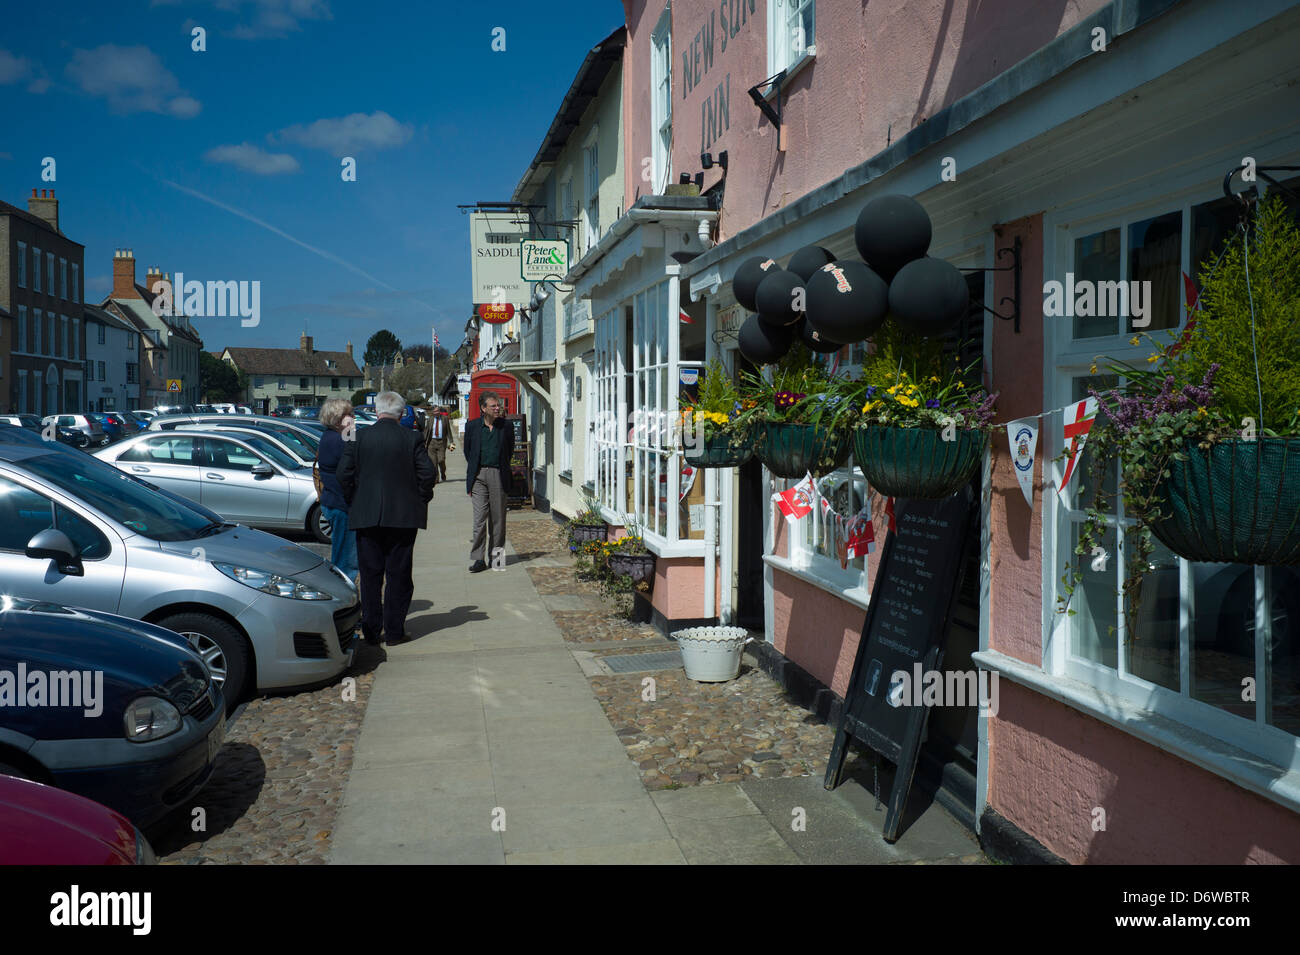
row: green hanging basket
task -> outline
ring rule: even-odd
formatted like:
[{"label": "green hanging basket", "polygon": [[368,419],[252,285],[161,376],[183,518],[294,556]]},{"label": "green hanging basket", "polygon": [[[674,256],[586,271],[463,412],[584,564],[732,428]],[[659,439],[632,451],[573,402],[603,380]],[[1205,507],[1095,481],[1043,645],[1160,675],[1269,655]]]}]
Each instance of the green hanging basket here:
[{"label": "green hanging basket", "polygon": [[697,446],[688,448],[683,441],[683,454],[686,463],[697,468],[722,468],[737,467],[749,461],[754,452],[753,427],[744,427],[739,429],[717,432],[704,436],[702,442]]},{"label": "green hanging basket", "polygon": [[809,471],[815,476],[823,475],[840,467],[846,462],[852,446],[852,432],[848,430],[832,431],[813,425],[769,422],[763,428],[761,441],[757,450],[760,459],[775,476],[790,479],[803,478]]},{"label": "green hanging basket", "polygon": [[1300,565],[1300,438],[1260,437],[1256,441],[1230,440],[1202,449],[1192,440],[1185,444],[1186,461],[1170,460],[1169,475],[1157,485],[1157,502],[1162,518],[1149,524],[1152,534],[1174,553],[1191,561],[1265,565]]},{"label": "green hanging basket", "polygon": [[968,482],[980,466],[988,441],[987,433],[979,430],[958,430],[953,440],[943,441],[943,430],[930,428],[869,427],[857,430],[854,443],[855,461],[872,489],[887,496],[904,498],[937,499],[948,497]]}]

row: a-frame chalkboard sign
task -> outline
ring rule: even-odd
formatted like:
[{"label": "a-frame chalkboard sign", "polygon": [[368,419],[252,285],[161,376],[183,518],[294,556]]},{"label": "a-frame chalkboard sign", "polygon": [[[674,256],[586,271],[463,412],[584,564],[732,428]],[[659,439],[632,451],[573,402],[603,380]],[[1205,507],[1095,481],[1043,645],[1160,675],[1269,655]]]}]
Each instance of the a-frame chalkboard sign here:
[{"label": "a-frame chalkboard sign", "polygon": [[[874,583],[839,728],[833,744],[824,785],[833,790],[839,782],[850,738],[858,740],[897,765],[883,832],[886,842],[897,840],[905,805],[910,791],[929,708],[920,703],[920,687],[915,679],[915,664],[920,664],[922,673],[939,670],[942,662],[942,641],[946,622],[960,590],[968,537],[975,525],[975,493],[971,485],[943,500],[896,500],[895,508],[896,531],[889,532]],[[911,692],[902,692],[908,684],[894,681],[898,672],[906,674]]]}]

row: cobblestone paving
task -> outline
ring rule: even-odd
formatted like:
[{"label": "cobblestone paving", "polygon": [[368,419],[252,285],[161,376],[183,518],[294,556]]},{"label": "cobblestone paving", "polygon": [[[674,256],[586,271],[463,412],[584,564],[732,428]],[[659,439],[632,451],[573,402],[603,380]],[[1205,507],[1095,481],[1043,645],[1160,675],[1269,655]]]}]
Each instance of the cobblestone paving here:
[{"label": "cobblestone paving", "polygon": [[[682,669],[591,677],[592,686],[607,716],[637,764],[646,787],[653,790],[719,782],[738,782],[750,778],[824,774],[835,730],[787,699],[779,685],[747,661],[738,680],[722,684],[701,684],[687,679]],[[660,652],[674,644],[652,626],[621,619],[607,602],[603,611],[551,611],[567,642],[578,644],[614,644],[633,641],[654,641],[641,647],[596,646],[592,653],[597,657],[626,652]],[[507,532],[516,551],[542,552],[551,557],[569,557],[560,528],[551,518],[531,515],[518,521],[513,513]],[[528,568],[539,593],[591,595],[595,586],[577,578],[570,560],[557,566]],[[655,679],[655,701],[642,700],[647,675]]]},{"label": "cobblestone paving", "polygon": [[[250,700],[230,730],[210,782],[185,809],[172,815],[158,831],[147,834],[162,864],[240,863],[326,863],[333,826],[353,760],[353,750],[373,682],[373,670],[383,652],[362,646],[355,655],[353,668],[345,675],[356,678],[355,700],[344,701],[342,681],[315,691]],[[194,808],[204,809],[207,831],[193,832]]]}]

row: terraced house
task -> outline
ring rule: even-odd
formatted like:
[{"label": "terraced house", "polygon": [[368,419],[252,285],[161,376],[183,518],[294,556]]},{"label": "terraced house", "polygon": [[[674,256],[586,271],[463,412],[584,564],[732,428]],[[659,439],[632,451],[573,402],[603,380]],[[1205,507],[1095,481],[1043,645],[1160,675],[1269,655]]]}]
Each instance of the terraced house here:
[{"label": "terraced house", "polygon": [[316,351],[313,337],[303,334],[298,349],[255,348],[226,348],[221,353],[221,359],[249,376],[247,402],[257,413],[267,413],[281,407],[313,407],[330,398],[342,398],[349,401],[354,392],[362,387],[363,376],[354,359],[352,342],[348,342],[345,351]]},{"label": "terraced house", "polygon": [[59,226],[59,207],[53,190],[33,190],[26,210],[0,201],[0,311],[0,396],[15,412],[42,414],[81,410],[84,393],[83,386],[82,277],[85,247],[64,235]]}]

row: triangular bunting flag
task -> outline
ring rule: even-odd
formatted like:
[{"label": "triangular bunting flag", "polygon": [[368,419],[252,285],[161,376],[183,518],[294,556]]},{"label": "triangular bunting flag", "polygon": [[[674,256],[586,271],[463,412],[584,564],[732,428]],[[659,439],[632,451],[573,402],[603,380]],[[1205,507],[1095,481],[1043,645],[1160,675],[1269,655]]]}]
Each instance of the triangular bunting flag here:
[{"label": "triangular bunting flag", "polygon": [[812,512],[814,490],[810,474],[795,485],[785,491],[774,494],[772,500],[779,510],[791,524]]},{"label": "triangular bunting flag", "polygon": [[1039,427],[1037,418],[1026,418],[1007,423],[1007,430],[1013,465],[1021,488],[1027,502],[1032,510],[1034,502],[1034,466]]},{"label": "triangular bunting flag", "polygon": [[1084,448],[1087,435],[1094,423],[1098,405],[1097,398],[1091,396],[1086,399],[1066,408],[1064,414],[1063,439],[1070,441],[1066,454],[1066,467],[1057,493],[1064,493],[1069,484],[1079,457]]}]

